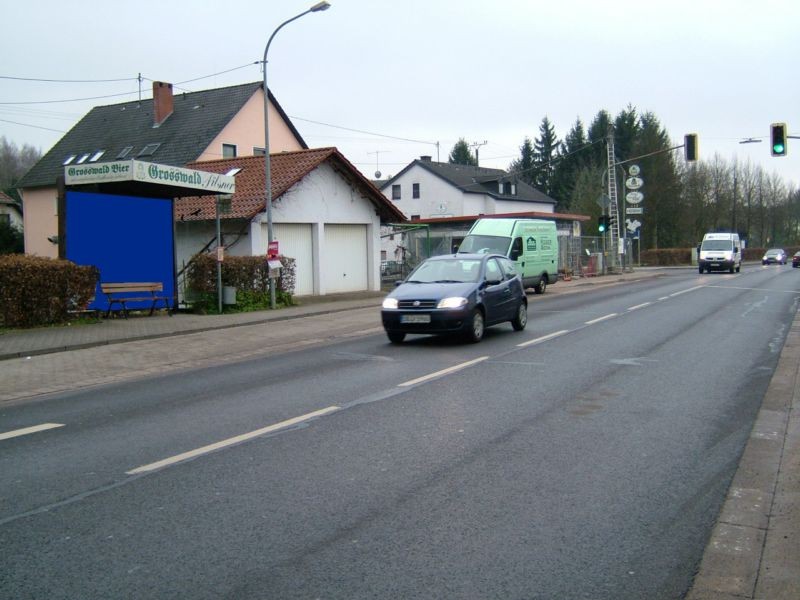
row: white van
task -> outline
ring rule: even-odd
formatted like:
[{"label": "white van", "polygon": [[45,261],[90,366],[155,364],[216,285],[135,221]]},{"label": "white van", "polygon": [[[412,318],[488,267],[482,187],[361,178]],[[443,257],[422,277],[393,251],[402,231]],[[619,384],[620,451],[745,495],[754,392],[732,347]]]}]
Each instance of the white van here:
[{"label": "white van", "polygon": [[544,293],[548,284],[556,283],[558,279],[559,242],[555,222],[541,219],[483,218],[475,222],[459,247],[458,252],[477,253],[494,252],[508,256],[514,262],[525,288],[533,288],[538,295]]},{"label": "white van", "polygon": [[740,272],[743,250],[743,246],[738,234],[734,233],[706,233],[700,246],[698,260],[699,274],[713,270],[727,270],[731,273]]}]

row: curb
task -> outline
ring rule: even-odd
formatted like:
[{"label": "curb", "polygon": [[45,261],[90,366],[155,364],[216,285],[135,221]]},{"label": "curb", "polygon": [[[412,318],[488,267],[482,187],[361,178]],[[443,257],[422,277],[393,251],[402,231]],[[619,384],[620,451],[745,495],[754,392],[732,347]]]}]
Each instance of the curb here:
[{"label": "curb", "polygon": [[800,598],[800,477],[800,415],[795,408],[800,406],[800,314],[796,314],[749,438],[703,556],[700,568],[685,600],[772,600]]}]

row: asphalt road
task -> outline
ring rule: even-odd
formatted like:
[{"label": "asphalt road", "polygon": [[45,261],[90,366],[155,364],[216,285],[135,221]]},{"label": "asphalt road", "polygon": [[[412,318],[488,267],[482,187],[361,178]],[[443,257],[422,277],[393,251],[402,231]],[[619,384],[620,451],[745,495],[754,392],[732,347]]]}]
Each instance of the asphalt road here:
[{"label": "asphalt road", "polygon": [[798,297],[798,270],[752,267],[737,275],[677,271],[669,277],[580,294],[534,298],[527,331],[516,333],[508,324],[490,329],[481,345],[466,345],[436,338],[414,337],[396,347],[374,330],[345,342],[307,348],[269,358],[259,357],[46,397],[1,409],[4,432],[38,422],[63,425],[0,442],[0,596],[12,598],[609,598],[680,598],[688,589],[780,352]]}]

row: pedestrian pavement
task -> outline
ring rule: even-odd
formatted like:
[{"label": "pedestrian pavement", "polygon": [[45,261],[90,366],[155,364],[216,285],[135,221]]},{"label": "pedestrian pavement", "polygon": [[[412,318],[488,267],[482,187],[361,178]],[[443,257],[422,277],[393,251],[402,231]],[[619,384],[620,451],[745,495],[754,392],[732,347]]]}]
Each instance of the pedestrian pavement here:
[{"label": "pedestrian pavement", "polygon": [[[97,323],[0,332],[0,404],[23,401],[44,394],[162,374],[178,368],[197,368],[323,343],[381,331],[379,308],[384,292],[365,292],[298,299],[295,306],[268,311],[214,315],[176,314],[103,319]],[[796,314],[775,371],[692,586],[685,600],[797,600],[800,596],[800,313]],[[614,285],[664,275],[670,268],[636,269],[632,272],[563,281],[548,287],[547,294],[557,295],[590,290],[596,286]]]}]

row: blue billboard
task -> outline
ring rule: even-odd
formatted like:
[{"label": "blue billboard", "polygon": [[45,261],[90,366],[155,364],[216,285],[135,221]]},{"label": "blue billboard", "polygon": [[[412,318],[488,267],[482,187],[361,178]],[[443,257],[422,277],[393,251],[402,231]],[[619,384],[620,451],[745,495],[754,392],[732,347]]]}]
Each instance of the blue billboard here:
[{"label": "blue billboard", "polygon": [[[171,198],[155,198],[66,191],[65,206],[66,259],[80,265],[93,265],[99,268],[100,278],[95,297],[89,308],[106,311],[109,304],[100,290],[100,283],[141,282],[158,282],[163,284],[163,291],[157,294],[175,299],[175,253],[173,215],[173,202]],[[129,304],[130,309],[150,308],[149,301]]]}]

